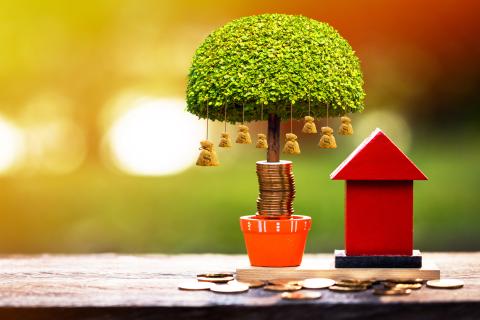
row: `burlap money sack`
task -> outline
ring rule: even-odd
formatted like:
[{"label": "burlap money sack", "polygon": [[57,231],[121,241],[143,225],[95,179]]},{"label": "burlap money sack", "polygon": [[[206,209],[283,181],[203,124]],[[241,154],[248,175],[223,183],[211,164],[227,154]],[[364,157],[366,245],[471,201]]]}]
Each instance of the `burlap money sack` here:
[{"label": "burlap money sack", "polygon": [[266,139],[266,135],[261,133],[256,135],[258,136],[257,137],[256,148],[266,149],[268,148],[268,144]]},{"label": "burlap money sack", "polygon": [[199,149],[201,150],[201,151],[197,160],[196,165],[199,166],[218,166],[219,162],[215,150],[214,152],[214,147],[213,143],[207,140],[205,140],[200,142],[201,146]]},{"label": "burlap money sack", "polygon": [[313,134],[317,133],[316,124],[315,126],[314,118],[310,116],[305,116],[305,123],[302,130],[303,133],[312,134]]},{"label": "burlap money sack", "polygon": [[322,148],[337,148],[335,139],[333,135],[333,129],[329,127],[323,127],[321,128],[322,136],[319,142],[319,147]]},{"label": "burlap money sack", "polygon": [[229,134],[226,132],[222,133],[221,134],[221,138],[218,146],[222,148],[228,148],[232,147],[232,143],[230,139]]},{"label": "burlap money sack", "polygon": [[341,124],[338,130],[338,133],[341,135],[345,135],[345,136],[354,134],[353,133],[353,129],[350,118],[346,116],[342,116],[344,117],[341,117]]},{"label": "burlap money sack", "polygon": [[291,133],[287,133],[286,136],[286,143],[283,149],[283,152],[289,154],[300,154],[300,148],[298,142],[295,140],[297,140],[297,136],[295,134]]},{"label": "burlap money sack", "polygon": [[241,144],[251,144],[252,142],[249,132],[249,128],[247,126],[243,125],[239,125],[238,130],[237,138],[236,139],[236,143]]}]

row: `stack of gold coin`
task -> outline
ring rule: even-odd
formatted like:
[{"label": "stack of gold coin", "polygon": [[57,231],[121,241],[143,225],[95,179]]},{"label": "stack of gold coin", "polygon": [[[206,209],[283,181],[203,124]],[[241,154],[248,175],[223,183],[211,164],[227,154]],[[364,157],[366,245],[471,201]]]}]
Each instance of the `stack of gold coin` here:
[{"label": "stack of gold coin", "polygon": [[210,273],[198,274],[197,276],[197,280],[202,282],[221,283],[226,283],[230,281],[234,280],[233,273],[225,273],[221,272],[223,273]]},{"label": "stack of gold coin", "polygon": [[285,218],[291,216],[294,212],[293,205],[293,201],[295,197],[295,184],[291,161],[285,161],[281,160],[280,162],[274,162],[260,161],[256,163],[258,180],[259,182],[259,196],[257,200],[257,214],[269,218]]},{"label": "stack of gold coin", "polygon": [[368,289],[373,285],[374,281],[375,280],[366,280],[346,279],[342,279],[344,280],[340,280],[336,281],[335,285],[329,287],[330,290],[338,292],[355,292],[364,291]]}]

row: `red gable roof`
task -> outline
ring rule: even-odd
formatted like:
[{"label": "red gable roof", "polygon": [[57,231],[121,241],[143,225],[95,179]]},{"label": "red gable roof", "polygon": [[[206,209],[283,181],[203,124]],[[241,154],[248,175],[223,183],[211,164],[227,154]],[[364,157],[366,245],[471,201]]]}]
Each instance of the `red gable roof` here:
[{"label": "red gable roof", "polygon": [[336,180],[426,180],[428,179],[402,151],[378,128],[372,132],[370,136],[363,141],[330,175],[331,179]]}]

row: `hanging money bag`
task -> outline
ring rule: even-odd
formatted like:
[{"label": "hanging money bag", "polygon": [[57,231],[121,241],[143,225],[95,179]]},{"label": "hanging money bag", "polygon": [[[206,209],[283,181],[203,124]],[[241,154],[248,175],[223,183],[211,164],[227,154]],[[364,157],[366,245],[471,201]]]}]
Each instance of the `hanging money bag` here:
[{"label": "hanging money bag", "polygon": [[310,116],[305,116],[305,123],[302,130],[303,133],[312,134],[313,134],[317,133],[316,124],[315,126],[314,118]]},{"label": "hanging money bag", "polygon": [[260,133],[256,135],[258,136],[257,137],[256,148],[267,149],[268,147],[267,138],[265,134]]},{"label": "hanging money bag", "polygon": [[337,147],[335,139],[333,135],[333,129],[327,126],[328,127],[323,127],[321,128],[322,136],[319,142],[319,147],[322,148],[335,148]]},{"label": "hanging money bag", "polygon": [[222,134],[221,132],[221,137],[219,145],[219,147],[224,148],[228,148],[232,147],[232,143],[229,134],[230,133],[224,132]]},{"label": "hanging money bag", "polygon": [[287,133],[286,136],[286,140],[287,140],[283,150],[284,153],[291,154],[300,154],[300,150],[299,143],[295,140],[297,140],[297,136],[295,134],[291,133]]},{"label": "hanging money bag", "polygon": [[236,143],[241,144],[251,144],[252,142],[249,131],[249,128],[245,125],[239,125],[238,130],[237,138],[236,139]]},{"label": "hanging money bag", "polygon": [[204,140],[200,142],[201,146],[199,150],[201,150],[201,151],[197,160],[196,165],[199,166],[217,166],[220,164],[219,163],[216,152],[215,152],[213,143],[207,140]]},{"label": "hanging money bag", "polygon": [[338,130],[338,133],[341,135],[346,135],[344,136],[352,135],[353,133],[353,129],[350,118],[346,116],[342,116],[341,119],[341,124]]}]

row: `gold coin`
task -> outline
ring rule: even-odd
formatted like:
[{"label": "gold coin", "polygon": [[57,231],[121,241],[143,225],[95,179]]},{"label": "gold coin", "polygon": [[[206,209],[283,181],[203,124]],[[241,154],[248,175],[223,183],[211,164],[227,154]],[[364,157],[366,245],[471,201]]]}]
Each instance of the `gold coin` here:
[{"label": "gold coin", "polygon": [[181,282],[178,286],[179,289],[184,290],[194,291],[195,290],[206,290],[210,289],[213,285],[212,283],[208,282],[200,282],[196,280],[188,280]]},{"label": "gold coin", "polygon": [[336,281],[335,285],[340,286],[347,287],[366,286],[368,287],[372,285],[374,283],[370,280],[364,280],[348,279],[344,279],[342,280]]},{"label": "gold coin", "polygon": [[363,286],[359,285],[355,286],[343,286],[333,285],[328,288],[329,290],[337,292],[358,292],[367,290],[368,288],[367,286]]},{"label": "gold coin", "polygon": [[411,293],[411,290],[409,289],[374,289],[373,293],[376,295],[407,295]]},{"label": "gold coin", "polygon": [[266,201],[273,202],[277,203],[282,201],[285,202],[289,203],[293,201],[294,200],[294,196],[288,195],[284,195],[280,194],[278,195],[267,195],[269,196],[260,195],[258,196],[257,201]]},{"label": "gold coin", "polygon": [[278,279],[274,279],[268,280],[269,285],[270,284],[277,285],[302,285],[303,279],[287,278],[276,278]]},{"label": "gold coin", "polygon": [[249,286],[245,284],[237,283],[235,284],[218,284],[211,286],[210,290],[214,292],[221,293],[237,293],[244,292],[249,290]]},{"label": "gold coin", "polygon": [[335,285],[335,280],[330,279],[326,278],[310,278],[302,281],[303,285],[302,283],[303,288],[310,289],[320,289],[327,288],[331,286]]},{"label": "gold coin", "polygon": [[311,292],[284,292],[280,295],[282,299],[293,300],[309,300],[318,299],[322,296],[320,292],[313,292],[309,291]]},{"label": "gold coin", "polygon": [[257,288],[262,287],[266,285],[266,283],[265,281],[257,280],[244,281],[232,280],[233,281],[229,281],[228,284],[243,284],[249,286],[249,288]]},{"label": "gold coin", "polygon": [[223,272],[219,273],[208,273],[198,274],[197,277],[214,278],[220,278],[229,277],[233,277],[234,274],[230,272]]},{"label": "gold coin", "polygon": [[384,287],[388,288],[401,289],[411,289],[416,290],[422,288],[423,284],[421,283],[399,283],[387,282],[383,282]]},{"label": "gold coin", "polygon": [[394,283],[410,284],[419,283],[423,283],[425,280],[417,278],[415,279],[388,279],[384,281]]},{"label": "gold coin", "polygon": [[261,216],[266,218],[268,219],[272,219],[287,218],[291,215],[290,213],[288,214],[277,215],[273,215],[266,213],[262,213]]},{"label": "gold coin", "polygon": [[203,282],[221,283],[226,283],[235,279],[231,276],[227,277],[223,277],[221,278],[215,277],[197,277],[197,280]]},{"label": "gold coin", "polygon": [[439,279],[437,280],[431,280],[427,281],[427,286],[431,288],[444,289],[455,289],[462,288],[464,285],[464,281],[457,279]]},{"label": "gold coin", "polygon": [[264,290],[273,291],[296,291],[301,289],[302,287],[299,285],[268,285],[264,287]]}]

